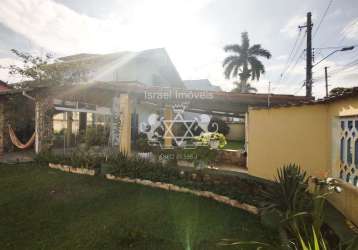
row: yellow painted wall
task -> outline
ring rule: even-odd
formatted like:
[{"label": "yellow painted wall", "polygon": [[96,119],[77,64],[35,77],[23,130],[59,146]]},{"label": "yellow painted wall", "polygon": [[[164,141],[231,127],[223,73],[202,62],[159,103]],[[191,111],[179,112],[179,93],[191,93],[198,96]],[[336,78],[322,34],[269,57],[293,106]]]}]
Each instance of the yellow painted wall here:
[{"label": "yellow painted wall", "polygon": [[226,135],[226,139],[229,140],[240,140],[244,141],[245,139],[245,123],[243,122],[236,122],[232,123],[227,123],[230,129],[228,134]]},{"label": "yellow painted wall", "polygon": [[[295,107],[250,110],[247,119],[246,138],[248,153],[247,165],[249,174],[259,177],[272,180],[276,174],[277,169],[288,163],[298,163],[309,175],[318,176],[327,176],[339,178],[339,147],[340,127],[339,118],[349,116],[354,116],[358,115],[358,98],[350,98],[343,100],[334,102],[327,104],[307,105]],[[358,226],[358,188],[350,184],[342,182],[341,186],[344,192],[338,194],[334,194],[330,199],[331,203],[346,216],[350,220]]]},{"label": "yellow painted wall", "polygon": [[340,193],[335,193],[329,196],[328,198],[331,204],[339,210],[342,214],[356,225],[358,226],[358,216],[357,218],[358,210],[358,188],[353,186],[353,185],[343,182],[345,181],[340,181],[340,187],[344,190]]},{"label": "yellow painted wall", "polygon": [[268,179],[273,179],[276,173],[276,169],[286,164],[293,163],[298,163],[310,174],[315,175],[319,174],[328,166],[328,140],[327,136],[328,132],[327,124],[327,107],[323,105],[311,105],[298,107],[250,110],[248,117],[248,135],[247,139],[248,159],[247,163],[249,174]]}]

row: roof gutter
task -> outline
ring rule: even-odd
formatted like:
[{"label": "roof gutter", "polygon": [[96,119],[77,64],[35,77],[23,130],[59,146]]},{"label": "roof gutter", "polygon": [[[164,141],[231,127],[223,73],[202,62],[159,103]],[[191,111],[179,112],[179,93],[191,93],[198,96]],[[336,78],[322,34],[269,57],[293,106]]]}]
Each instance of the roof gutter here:
[{"label": "roof gutter", "polygon": [[35,101],[35,98],[27,94],[26,91],[22,91],[22,95],[32,100],[33,101]]}]

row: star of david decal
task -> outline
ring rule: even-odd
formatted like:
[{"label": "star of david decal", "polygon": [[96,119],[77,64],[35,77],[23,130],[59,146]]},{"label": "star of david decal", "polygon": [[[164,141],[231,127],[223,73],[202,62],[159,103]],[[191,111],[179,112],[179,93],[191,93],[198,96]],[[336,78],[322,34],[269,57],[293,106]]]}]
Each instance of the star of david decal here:
[{"label": "star of david decal", "polygon": [[[194,135],[191,130],[194,125],[195,121],[196,120],[184,120],[184,119],[181,112],[178,112],[174,118],[175,119],[169,120],[163,120],[163,123],[165,128],[165,132],[163,136],[164,139],[174,139],[176,145],[181,146],[185,139],[189,139],[193,137],[194,137]],[[183,124],[186,129],[185,132],[183,136],[175,136],[172,130],[174,124]]]},{"label": "star of david decal", "polygon": [[[166,120],[162,117],[155,116],[153,119],[149,119],[150,128],[148,131],[143,129],[142,132],[147,134],[149,142],[153,145],[155,144],[160,146],[162,148],[167,148],[168,146],[163,145],[163,139],[171,139],[175,141],[176,145],[180,147],[184,144],[185,148],[186,147],[193,148],[197,147],[194,144],[189,146],[183,143],[188,139],[191,139],[196,136],[193,133],[192,129],[196,124],[200,128],[205,132],[208,132],[208,125],[210,120],[209,118],[203,119],[198,120],[197,118],[189,120],[184,119],[183,115],[185,108],[185,104],[177,105],[173,105],[173,111],[175,114],[174,119]],[[178,136],[173,133],[173,128],[174,124],[183,124],[185,128],[185,132],[182,136]],[[158,127],[162,127],[164,130],[164,134],[161,136],[153,137],[154,132]],[[146,127],[146,123],[144,123],[143,126]],[[169,147],[172,148],[172,146]]]}]

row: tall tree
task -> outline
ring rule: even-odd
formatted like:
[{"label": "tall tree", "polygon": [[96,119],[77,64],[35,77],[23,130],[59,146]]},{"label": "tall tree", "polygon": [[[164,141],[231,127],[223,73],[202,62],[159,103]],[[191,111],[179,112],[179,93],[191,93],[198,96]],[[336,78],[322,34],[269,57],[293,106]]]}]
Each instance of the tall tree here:
[{"label": "tall tree", "polygon": [[8,69],[8,73],[11,75],[21,76],[22,80],[21,82],[13,85],[16,88],[20,88],[28,86],[26,85],[43,84],[72,84],[77,82],[86,81],[88,77],[87,77],[90,71],[89,67],[90,63],[75,62],[71,63],[59,63],[58,60],[54,59],[52,55],[48,53],[44,56],[38,56],[32,55],[28,53],[19,51],[13,48],[11,51],[21,62],[20,66],[16,64],[9,65]]},{"label": "tall tree", "polygon": [[262,62],[257,58],[262,57],[269,59],[271,58],[271,53],[267,50],[262,48],[260,44],[255,44],[250,47],[250,43],[247,32],[243,32],[241,35],[241,45],[238,44],[228,45],[224,47],[224,51],[231,53],[230,55],[225,58],[223,63],[225,78],[229,79],[233,77],[235,78],[239,76],[241,84],[246,85],[249,78],[253,80],[257,79],[258,80],[260,79],[260,75],[265,73],[265,68]]}]

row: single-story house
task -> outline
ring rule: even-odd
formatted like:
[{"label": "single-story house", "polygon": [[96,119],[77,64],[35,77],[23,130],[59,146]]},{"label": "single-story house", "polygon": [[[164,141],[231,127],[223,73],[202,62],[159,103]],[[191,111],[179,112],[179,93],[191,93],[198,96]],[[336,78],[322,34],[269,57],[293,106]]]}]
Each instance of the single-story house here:
[{"label": "single-story house", "polygon": [[[305,97],[288,95],[244,94],[212,91],[218,89],[207,80],[191,80],[184,83],[164,48],[146,50],[139,52],[121,52],[102,55],[96,54],[79,54],[60,58],[53,63],[45,66],[53,69],[53,79],[39,82],[27,82],[22,85],[27,87],[25,93],[20,89],[14,89],[9,93],[1,93],[0,102],[4,108],[2,120],[4,121],[0,129],[3,135],[5,146],[9,136],[6,126],[11,108],[8,104],[10,94],[27,103],[19,107],[29,107],[33,110],[27,111],[28,123],[32,125],[31,133],[25,135],[30,136],[35,128],[35,151],[40,152],[55,132],[66,129],[65,137],[59,132],[59,137],[64,139],[59,142],[65,145],[71,145],[71,141],[77,142],[76,135],[83,129],[99,120],[110,133],[107,144],[118,145],[119,141],[119,133],[121,133],[121,149],[130,151],[131,143],[136,141],[136,134],[140,129],[140,125],[148,121],[150,114],[158,114],[162,117],[168,114],[173,105],[186,102],[186,112],[227,117],[243,117],[249,106],[266,106],[270,102],[278,104],[290,103],[305,100]],[[14,126],[27,122],[19,122],[18,116],[10,123]],[[17,134],[25,132],[14,129]],[[172,116],[168,115],[166,119]],[[185,84],[190,87],[186,88]]]},{"label": "single-story house", "polygon": [[250,108],[246,118],[247,124],[246,128],[247,166],[250,175],[272,180],[275,176],[277,169],[291,163],[296,163],[311,176],[339,178],[342,182],[343,192],[332,196],[332,204],[358,226],[358,96],[358,87],[353,87],[335,95],[322,99],[289,105],[274,106],[270,108]]},{"label": "single-story house", "polygon": [[[55,64],[51,64],[50,67],[60,66],[58,68],[65,72],[65,76],[79,82],[83,81],[88,82],[136,82],[140,83],[144,86],[150,87],[154,86],[159,87],[184,88],[184,84],[176,68],[172,62],[168,54],[164,48],[158,48],[154,49],[150,49],[137,52],[127,51],[105,54],[77,54],[59,58]],[[137,119],[139,124],[147,121],[149,115],[156,111],[151,106],[145,105],[139,105],[136,112],[138,115]],[[54,117],[54,123],[55,131],[58,131],[66,127],[67,119],[66,114],[61,113]],[[74,114],[72,117],[74,128],[73,132],[78,131],[80,120],[79,114]],[[96,119],[92,112],[86,121],[91,124]]]}]

